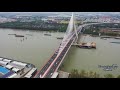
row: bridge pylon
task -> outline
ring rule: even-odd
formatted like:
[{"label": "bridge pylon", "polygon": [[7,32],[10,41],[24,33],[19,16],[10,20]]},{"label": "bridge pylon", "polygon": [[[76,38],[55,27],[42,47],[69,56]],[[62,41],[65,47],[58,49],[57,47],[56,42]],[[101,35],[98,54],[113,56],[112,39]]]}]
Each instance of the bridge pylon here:
[{"label": "bridge pylon", "polygon": [[76,19],[74,15],[74,13],[72,13],[73,21],[73,30],[74,30],[76,35],[76,39],[74,43],[78,43],[78,39],[79,39],[78,35],[77,30],[78,27],[76,23]]}]

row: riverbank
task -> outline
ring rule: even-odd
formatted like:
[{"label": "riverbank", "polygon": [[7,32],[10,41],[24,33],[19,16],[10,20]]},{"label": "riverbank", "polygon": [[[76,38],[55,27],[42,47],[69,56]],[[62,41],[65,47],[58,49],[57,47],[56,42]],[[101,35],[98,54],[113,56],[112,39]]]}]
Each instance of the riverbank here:
[{"label": "riverbank", "polygon": [[44,29],[32,28],[11,28],[3,27],[5,28],[1,27],[0,28],[1,29],[12,29],[17,30],[15,29],[19,30],[23,30],[24,31],[29,30],[33,31],[37,30],[38,31],[43,31],[56,32],[66,32],[64,31],[60,31],[56,29],[54,30],[50,29],[52,30],[48,29],[46,29],[42,30]]},{"label": "riverbank", "polygon": [[88,71],[82,70],[80,72],[76,69],[73,69],[70,74],[69,78],[120,78],[120,75],[116,76],[112,75],[114,74],[109,74],[109,73],[102,76],[101,75],[97,73],[92,71]]},{"label": "riverbank", "polygon": [[52,31],[50,30],[54,31],[65,32],[67,28],[67,26],[68,24],[55,23],[51,23],[41,22],[43,21],[39,22],[40,21],[25,22],[15,21],[16,22],[12,22],[0,23],[0,28],[5,28],[14,29],[18,29],[29,30],[27,29],[32,30],[37,30],[48,31]]}]

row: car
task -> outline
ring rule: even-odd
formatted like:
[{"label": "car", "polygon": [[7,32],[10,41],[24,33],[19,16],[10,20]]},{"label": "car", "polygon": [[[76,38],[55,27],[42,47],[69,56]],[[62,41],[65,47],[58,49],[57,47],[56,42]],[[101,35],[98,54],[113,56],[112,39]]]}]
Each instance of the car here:
[{"label": "car", "polygon": [[52,75],[53,75],[53,73],[49,74]]}]

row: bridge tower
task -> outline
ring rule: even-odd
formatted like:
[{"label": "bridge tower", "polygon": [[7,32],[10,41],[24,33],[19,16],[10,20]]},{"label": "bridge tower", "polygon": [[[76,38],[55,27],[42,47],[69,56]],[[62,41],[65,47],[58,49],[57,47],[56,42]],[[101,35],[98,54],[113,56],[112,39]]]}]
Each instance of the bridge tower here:
[{"label": "bridge tower", "polygon": [[73,22],[73,28],[74,26],[73,30],[75,31],[75,33],[78,40],[78,36],[77,29],[78,27],[76,23],[76,18],[75,18],[73,13],[72,12]]},{"label": "bridge tower", "polygon": [[[77,29],[78,27],[76,23],[76,19],[74,15],[74,14],[73,12],[69,22],[66,32],[64,38],[65,39],[70,35],[68,34],[72,34],[70,33],[74,31],[76,35],[77,39],[75,40],[78,40],[78,36]],[[64,40],[63,39],[63,41],[64,41]]]},{"label": "bridge tower", "polygon": [[59,47],[58,53],[59,52],[61,52],[63,48],[65,43],[67,42],[65,41],[70,39],[68,38],[70,38],[72,33],[74,32],[76,35],[76,40],[74,42],[75,44],[78,40],[78,35],[77,30],[78,26],[76,25],[76,21],[74,15],[74,14],[73,12],[69,22],[66,32],[62,41]]},{"label": "bridge tower", "polygon": [[73,13],[74,25],[74,30],[76,34],[76,39],[74,43],[78,43],[78,41],[80,37],[79,37],[77,32],[78,26],[76,22],[76,19]]}]

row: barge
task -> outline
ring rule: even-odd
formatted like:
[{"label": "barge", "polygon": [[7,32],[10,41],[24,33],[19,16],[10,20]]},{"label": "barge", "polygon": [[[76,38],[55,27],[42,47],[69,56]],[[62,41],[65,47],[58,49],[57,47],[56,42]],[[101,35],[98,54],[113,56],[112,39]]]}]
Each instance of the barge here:
[{"label": "barge", "polygon": [[120,37],[115,37],[115,39],[120,39]]},{"label": "barge", "polygon": [[57,39],[63,39],[63,37],[57,37]]},{"label": "barge", "polygon": [[7,34],[10,35],[14,35],[16,37],[24,37],[24,35],[20,35],[14,34]]},{"label": "barge", "polygon": [[51,36],[51,34],[45,34],[43,35],[50,36]]},{"label": "barge", "polygon": [[112,43],[120,44],[120,42],[109,42]]},{"label": "barge", "polygon": [[96,49],[96,43],[92,42],[93,43],[86,43],[74,44],[76,46],[80,48],[90,49],[94,48],[92,49]]},{"label": "barge", "polygon": [[24,37],[24,35],[19,35],[15,34],[15,37]]}]

